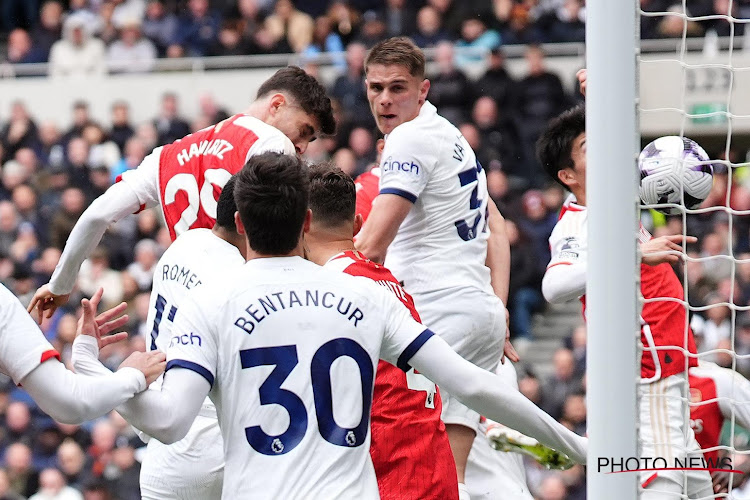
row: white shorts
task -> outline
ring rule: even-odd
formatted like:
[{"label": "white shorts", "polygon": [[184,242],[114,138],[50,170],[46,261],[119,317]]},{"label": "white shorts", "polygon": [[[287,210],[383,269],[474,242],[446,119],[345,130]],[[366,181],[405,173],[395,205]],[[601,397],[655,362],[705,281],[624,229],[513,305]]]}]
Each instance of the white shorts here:
[{"label": "white shorts", "polygon": [[212,500],[221,498],[223,481],[224,459],[223,441],[217,419],[198,415],[185,438],[171,445],[166,445],[153,438],[149,441],[141,468],[140,477],[141,496],[145,500]]},{"label": "white shorts", "polygon": [[[665,459],[668,467],[675,467],[675,458],[685,463],[686,458],[692,455],[701,456],[700,447],[695,439],[694,432],[686,420],[688,404],[682,392],[687,383],[684,374],[677,374],[651,383],[638,385],[639,409],[639,456],[654,458],[661,457]],[[712,495],[711,477],[707,471],[699,470],[686,471],[674,470],[672,471],[641,471],[639,481],[641,488],[649,488],[657,477],[676,483],[683,487],[689,498],[699,498]]]},{"label": "white shorts", "polygon": [[[499,298],[493,294],[472,288],[454,288],[413,296],[416,307],[424,324],[441,337],[463,358],[484,369],[492,372],[496,370],[504,345],[506,329],[505,316],[505,308]],[[479,424],[479,413],[467,407],[446,392],[441,392],[443,406],[442,418],[445,423],[463,425],[476,431]]]}]

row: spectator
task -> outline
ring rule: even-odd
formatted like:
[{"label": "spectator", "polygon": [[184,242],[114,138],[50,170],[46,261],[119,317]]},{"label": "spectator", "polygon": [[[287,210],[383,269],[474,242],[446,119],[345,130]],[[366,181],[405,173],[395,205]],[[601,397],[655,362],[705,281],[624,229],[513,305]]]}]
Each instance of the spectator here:
[{"label": "spectator", "polygon": [[245,44],[252,39],[253,35],[260,27],[262,23],[260,8],[258,0],[237,0],[236,5],[237,16],[232,16],[239,24],[242,37]]},{"label": "spectator", "polygon": [[503,115],[513,117],[515,112],[514,105],[514,92],[517,84],[513,77],[509,74],[505,67],[505,55],[501,48],[490,50],[487,69],[475,84],[476,91],[481,95],[488,96],[494,100]]},{"label": "spectator", "polygon": [[655,28],[659,37],[672,38],[683,37],[683,30],[686,36],[691,37],[699,36],[703,35],[703,27],[697,22],[686,18],[692,16],[691,11],[683,8],[683,2],[673,2],[673,4],[666,10],[669,14],[662,17]]},{"label": "spectator", "polygon": [[162,0],[150,0],[147,5],[146,11],[142,26],[142,33],[154,43],[160,57],[165,57],[168,47],[176,37],[178,22],[177,17],[173,14],[167,13]]},{"label": "spectator", "polygon": [[84,487],[83,496],[84,494],[84,500],[112,500],[112,497],[110,489],[104,483],[99,481],[95,481],[88,484]]},{"label": "spectator", "polygon": [[130,138],[126,144],[125,152],[122,158],[111,170],[111,181],[115,182],[125,171],[137,168],[146,156],[147,151],[145,146],[140,138],[134,136]]},{"label": "spectator", "polygon": [[703,260],[703,268],[705,273],[710,276],[715,283],[722,279],[728,278],[732,271],[733,264],[731,260],[727,258],[730,254],[730,249],[728,248],[726,239],[715,232],[712,232],[705,235],[702,239],[700,256]]},{"label": "spectator", "polygon": [[187,135],[190,131],[190,126],[184,119],[179,116],[178,107],[178,98],[176,94],[172,93],[165,93],[162,98],[160,116],[153,122],[158,132],[158,144],[169,144]]},{"label": "spectator", "polygon": [[220,21],[217,15],[209,9],[209,4],[208,0],[188,0],[188,12],[179,19],[178,26],[172,44],[182,48],[184,55],[192,57],[201,57],[207,55],[210,48],[215,42],[217,38],[220,25]]},{"label": "spectator", "polygon": [[63,38],[53,44],[50,54],[50,76],[55,78],[64,77],[86,78],[100,76],[106,73],[105,45],[102,41],[92,36],[86,17],[78,14],[72,14],[65,20]]},{"label": "spectator", "polygon": [[377,43],[387,37],[386,30],[386,26],[384,20],[376,11],[370,10],[363,15],[363,23],[360,28],[359,33],[356,40],[367,48],[371,48]]},{"label": "spectator", "polygon": [[585,41],[585,7],[582,0],[565,0],[562,7],[557,11],[555,20],[550,28],[549,42],[581,42]]},{"label": "spectator", "polygon": [[62,32],[62,22],[63,8],[60,2],[56,0],[48,0],[43,3],[40,12],[39,22],[30,33],[35,47],[42,55],[44,63],[48,61],[52,45],[61,38]]},{"label": "spectator", "polygon": [[0,500],[25,500],[25,498],[12,490],[8,473],[5,468],[0,468]]},{"label": "spectator", "polygon": [[502,30],[502,37],[503,43],[507,45],[520,44],[537,44],[542,42],[544,38],[544,30],[540,28],[539,24],[534,22],[527,3],[521,4],[515,4],[509,12],[509,16],[505,25]]},{"label": "spectator", "polygon": [[110,486],[112,493],[120,500],[141,500],[139,488],[140,465],[135,459],[135,452],[133,448],[123,436],[117,437],[116,446],[112,451],[110,462],[104,474],[106,481]]},{"label": "spectator", "polygon": [[374,162],[376,157],[375,146],[375,141],[371,131],[363,127],[357,127],[352,130],[349,137],[349,145],[356,158],[356,162],[355,173],[351,176],[354,177],[366,171],[370,165]]},{"label": "spectator", "polygon": [[[525,151],[532,153],[537,139],[549,120],[561,112],[565,107],[567,101],[560,78],[555,74],[546,70],[544,60],[544,52],[540,46],[531,45],[526,49],[525,56],[528,66],[528,74],[521,81],[517,88],[518,92],[517,97],[521,140]],[[534,155],[530,154],[525,160],[527,173],[526,177],[532,186],[541,186],[544,182],[544,174]]]},{"label": "spectator", "polygon": [[312,43],[314,24],[313,19],[308,15],[295,8],[291,0],[277,0],[274,8],[274,12],[265,20],[265,25],[271,35],[275,41],[286,40],[291,48],[295,53],[300,53]]},{"label": "spectator", "polygon": [[18,234],[19,219],[14,203],[7,201],[0,201],[0,255],[8,256],[12,246]]},{"label": "spectator", "polygon": [[537,496],[538,500],[567,500],[567,490],[564,482],[558,472],[545,477],[542,482],[539,488],[539,495]]},{"label": "spectator", "polygon": [[501,39],[499,33],[493,29],[488,29],[481,17],[475,16],[464,20],[461,25],[461,37],[456,43],[456,47],[464,47],[474,49],[471,53],[463,55],[457,58],[457,64],[461,65],[482,59],[483,54],[476,52],[481,50],[490,51],[499,47],[501,43]]},{"label": "spectator", "polygon": [[111,140],[117,145],[121,152],[124,152],[126,143],[130,138],[134,136],[135,132],[130,122],[129,111],[129,105],[127,101],[119,100],[113,103],[111,110],[111,120],[112,126],[109,133]]},{"label": "spectator", "polygon": [[330,5],[328,11],[328,15],[333,21],[333,29],[340,37],[345,46],[349,46],[358,33],[360,22],[360,17],[356,10],[346,0],[333,0]]},{"label": "spectator", "polygon": [[27,31],[21,28],[17,28],[9,33],[7,44],[7,54],[6,61],[11,64],[21,64],[45,62],[46,58],[42,51],[33,46],[32,39]]},{"label": "spectator", "polygon": [[145,239],[138,242],[135,247],[135,260],[127,267],[127,271],[136,281],[139,291],[143,292],[147,292],[151,290],[155,267],[159,258],[159,253],[158,245],[153,240]]},{"label": "spectator", "polygon": [[14,101],[11,106],[10,118],[0,132],[0,141],[3,146],[4,156],[1,161],[4,162],[14,157],[17,151],[22,148],[38,149],[40,146],[40,142],[36,124],[30,116],[25,104],[21,101]]},{"label": "spectator", "polygon": [[344,124],[339,124],[339,133],[344,134],[348,123],[352,126],[363,126],[370,127],[374,124],[367,99],[365,86],[364,63],[366,49],[364,45],[357,43],[351,43],[346,50],[346,58],[347,66],[346,73],[338,77],[330,91],[330,95],[338,101],[344,113]]},{"label": "spectator", "polygon": [[[345,51],[344,46],[339,35],[332,30],[333,24],[332,20],[327,16],[319,16],[315,21],[312,39],[310,44],[304,49],[303,54],[307,56],[316,56],[323,53],[330,53],[337,54]],[[339,70],[343,70],[347,67],[345,60],[337,55],[334,55],[333,65]]]},{"label": "spectator", "polygon": [[106,136],[102,127],[95,123],[90,123],[83,128],[82,137],[88,144],[89,152],[87,163],[93,167],[103,166],[110,170],[120,161],[121,156],[118,146]]},{"label": "spectator", "polygon": [[38,0],[5,0],[1,1],[0,18],[3,21],[1,26],[4,31],[8,32],[20,27],[28,29],[36,23],[39,6]]},{"label": "spectator", "polygon": [[575,363],[575,372],[577,377],[584,377],[586,370],[586,348],[587,330],[585,324],[581,324],[573,329],[571,336],[566,339],[565,346],[573,352]]},{"label": "spectator", "polygon": [[149,40],[141,36],[141,29],[140,20],[134,19],[125,19],[119,26],[119,38],[110,45],[107,52],[107,60],[110,71],[114,73],[126,72],[130,73],[147,72],[153,68],[157,54],[154,44]]},{"label": "spectator", "polygon": [[439,70],[437,74],[430,77],[430,87],[428,96],[431,103],[437,107],[439,114],[452,123],[461,123],[466,120],[472,99],[473,89],[471,84],[465,74],[454,65],[454,51],[452,43],[445,41],[438,44],[436,48],[436,62]]},{"label": "spectator", "polygon": [[421,48],[426,48],[433,47],[441,42],[450,40],[450,35],[442,28],[442,21],[438,12],[434,7],[427,5],[418,10],[416,22],[416,31],[413,37],[414,42]]},{"label": "spectator", "polygon": [[89,171],[91,167],[89,163],[90,149],[88,142],[83,137],[74,137],[68,144],[67,152],[68,160],[65,166],[66,173],[68,174],[68,181],[71,186],[82,189],[86,194],[90,194],[90,188]]},{"label": "spectator", "polygon": [[472,118],[481,136],[482,154],[500,161],[503,170],[506,174],[515,178],[514,182],[527,187],[529,183],[523,164],[522,153],[519,147],[519,135],[514,123],[509,119],[500,115],[496,101],[488,96],[481,96],[474,104],[472,112]]},{"label": "spectator", "polygon": [[532,325],[532,314],[542,309],[545,303],[541,291],[541,274],[536,263],[534,252],[528,239],[518,228],[514,222],[506,219],[506,232],[510,247],[511,268],[508,297],[508,306],[510,318],[510,331],[517,346],[520,339],[526,343],[533,338]]},{"label": "spectator", "polygon": [[114,6],[112,14],[112,21],[115,26],[122,26],[130,22],[136,22],[140,25],[141,21],[143,20],[146,8],[146,0],[113,0],[112,2]]},{"label": "spectator", "polygon": [[86,125],[92,122],[89,112],[89,106],[87,102],[82,100],[78,100],[73,103],[73,115],[72,124],[68,130],[64,134],[60,141],[63,147],[66,149],[71,139],[81,136]]},{"label": "spectator", "polygon": [[578,434],[582,436],[586,434],[586,409],[585,392],[581,391],[570,394],[565,398],[561,421]]},{"label": "spectator", "polygon": [[85,208],[86,204],[86,199],[81,189],[74,187],[68,187],[62,194],[60,209],[52,220],[50,226],[50,235],[49,239],[52,246],[62,250],[73,227]]},{"label": "spectator", "polygon": [[[108,252],[103,247],[99,247],[92,252],[90,258],[83,262],[79,275],[78,284],[81,291],[87,296],[91,296],[100,288],[104,288],[104,293],[102,299],[104,308],[109,308],[119,304],[123,298],[123,286],[121,273],[110,268]],[[92,438],[96,442],[96,437],[92,434]]]},{"label": "spectator", "polygon": [[412,4],[406,0],[386,0],[384,9],[382,11],[381,15],[385,22],[386,28],[386,33],[388,37],[400,36],[414,34],[416,27],[416,12]]},{"label": "spectator", "polygon": [[58,469],[52,468],[47,468],[42,471],[39,478],[40,484],[40,488],[38,492],[29,498],[29,500],[82,500],[83,496],[79,491],[67,485],[64,476]]},{"label": "spectator", "polygon": [[218,123],[226,119],[230,116],[226,110],[218,104],[213,96],[210,92],[204,92],[199,97],[199,106],[201,115],[206,118],[211,125]]},{"label": "spectator", "polygon": [[13,443],[5,450],[5,467],[12,490],[16,493],[22,496],[28,497],[32,495],[38,490],[39,484],[39,475],[32,465],[32,457],[30,448],[26,444],[20,443]]},{"label": "spectator", "polygon": [[244,38],[242,32],[242,22],[235,20],[225,20],[221,25],[217,38],[213,45],[209,49],[207,55],[214,56],[233,56],[244,55],[250,53],[250,46]]},{"label": "spectator", "polygon": [[542,408],[555,418],[559,419],[562,415],[563,406],[568,395],[581,390],[581,385],[580,380],[575,375],[575,360],[572,352],[569,349],[561,348],[555,352],[553,359],[554,371],[552,375],[547,379],[542,391],[543,395]]},{"label": "spectator", "polygon": [[332,158],[332,162],[347,174],[353,177],[356,175],[357,169],[357,158],[350,148],[341,148],[335,152]]},{"label": "spectator", "polygon": [[529,236],[533,251],[537,264],[537,270],[543,275],[546,269],[546,265],[550,260],[549,237],[558,219],[557,214],[548,210],[544,203],[544,198],[542,192],[535,190],[527,190],[522,197],[522,213],[518,223],[520,228]]},{"label": "spectator", "polygon": [[[731,333],[731,311],[727,306],[721,305],[724,301],[718,294],[712,293],[707,297],[706,301],[709,308],[703,312],[704,316],[694,314],[691,320],[690,325],[696,338],[696,345],[699,353],[706,353],[718,348],[720,343],[725,340],[729,340]],[[702,358],[714,362],[718,359],[714,352]]]}]

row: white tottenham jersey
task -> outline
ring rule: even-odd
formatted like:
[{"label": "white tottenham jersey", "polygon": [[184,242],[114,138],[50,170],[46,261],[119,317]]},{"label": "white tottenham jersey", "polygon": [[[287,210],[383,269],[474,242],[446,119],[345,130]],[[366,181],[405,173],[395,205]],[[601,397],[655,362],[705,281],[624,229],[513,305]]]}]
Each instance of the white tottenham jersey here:
[{"label": "white tottenham jersey", "polygon": [[414,203],[387,252],[385,264],[412,295],[455,286],[480,288],[492,293],[489,270],[485,265],[488,239],[487,214],[488,193],[485,173],[468,143],[456,127],[439,115],[431,103],[425,101],[417,118],[399,125],[388,135],[380,164],[380,194],[396,194]]},{"label": "white tottenham jersey", "polygon": [[[163,254],[156,266],[146,325],[150,328],[146,342],[148,351],[159,350],[166,353],[172,338],[172,331],[174,322],[189,291],[205,284],[210,283],[240,267],[245,261],[237,248],[224,240],[213,234],[211,230],[201,228],[187,231],[178,237]],[[204,408],[204,416],[215,416],[215,410],[211,401],[207,398]],[[158,390],[162,381],[161,376],[151,387]]]},{"label": "white tottenham jersey", "polygon": [[380,357],[408,371],[408,361],[433,334],[411,318],[409,311],[386,289],[367,278],[351,276],[324,268],[298,257],[252,259],[225,281],[199,288],[189,296],[189,305],[181,310],[173,331],[176,341],[169,347],[167,371],[179,367],[196,371],[212,385],[210,396],[216,405],[225,448],[224,499],[238,500],[251,498],[290,499],[378,498],[378,488],[370,456],[370,412],[375,371]]},{"label": "white tottenham jersey", "polygon": [[0,283],[0,372],[10,376],[16,384],[20,384],[23,378],[43,362],[51,358],[59,358],[59,354],[46,339],[37,325],[15,296],[4,286]]},{"label": "white tottenham jersey", "polygon": [[734,417],[737,425],[750,429],[750,382],[745,377],[729,368],[724,368],[714,363],[700,360],[698,366],[689,368],[690,376],[712,379],[715,383],[717,400],[722,415],[728,420]]}]

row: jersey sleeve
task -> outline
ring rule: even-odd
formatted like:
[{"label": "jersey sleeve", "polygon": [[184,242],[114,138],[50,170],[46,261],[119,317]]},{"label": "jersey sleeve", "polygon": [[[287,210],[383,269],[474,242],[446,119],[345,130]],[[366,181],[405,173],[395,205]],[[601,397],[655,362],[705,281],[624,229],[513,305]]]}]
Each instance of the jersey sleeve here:
[{"label": "jersey sleeve", "polygon": [[296,151],[294,146],[290,140],[282,133],[278,132],[259,137],[253,145],[248,150],[245,161],[249,160],[250,157],[267,152],[277,152],[289,155],[296,155]]},{"label": "jersey sleeve", "polygon": [[555,227],[549,239],[551,258],[548,269],[557,265],[574,264],[582,262],[586,263],[586,243],[577,225],[566,219],[561,219]]},{"label": "jersey sleeve", "polygon": [[722,415],[728,420],[734,417],[737,424],[747,429],[750,429],[750,382],[740,374],[732,370],[715,366],[710,371],[716,385],[719,401],[719,405]]},{"label": "jersey sleeve", "polygon": [[416,138],[411,126],[395,130],[387,138],[381,161],[380,194],[393,194],[398,195],[414,203],[427,185],[436,161],[437,147],[429,143],[424,137]]},{"label": "jersey sleeve", "polygon": [[[405,372],[411,368],[409,362],[412,356],[433,336],[433,332],[417,321],[412,317],[409,311],[398,299],[385,289],[378,289],[383,307],[383,316],[385,320],[385,333],[381,347],[381,358],[396,366]],[[379,284],[374,287],[380,288]]]},{"label": "jersey sleeve", "polygon": [[60,359],[59,354],[46,339],[37,325],[18,300],[8,289],[0,284],[0,371],[11,377],[16,384],[20,383],[28,374],[45,361],[52,358]]},{"label": "jersey sleeve", "polygon": [[121,176],[121,181],[131,187],[136,194],[141,205],[147,207],[157,206],[160,202],[159,196],[159,171],[160,157],[163,147],[157,147],[147,156],[146,156],[137,169],[125,171]]},{"label": "jersey sleeve", "polygon": [[213,328],[210,316],[211,312],[207,313],[204,311],[212,311],[214,301],[208,302],[211,287],[204,287],[188,293],[176,317],[172,330],[172,335],[167,350],[167,364],[165,373],[175,368],[184,368],[195,372],[203,377],[213,387],[218,359],[218,345],[215,328]]}]

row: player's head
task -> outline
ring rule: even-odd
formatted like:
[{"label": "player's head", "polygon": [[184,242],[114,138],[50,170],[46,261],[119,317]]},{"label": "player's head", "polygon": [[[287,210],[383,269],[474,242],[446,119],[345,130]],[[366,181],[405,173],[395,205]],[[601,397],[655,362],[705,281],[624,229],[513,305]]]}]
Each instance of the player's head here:
[{"label": "player's head", "polygon": [[564,112],[552,120],[537,141],[537,156],[543,167],[550,177],[567,189],[573,192],[585,190],[586,158],[586,137],[585,108],[582,104]]},{"label": "player's head", "polygon": [[394,37],[380,42],[371,49],[365,62],[367,97],[378,128],[384,134],[390,133],[396,126],[416,118],[427,97],[430,85],[429,80],[425,79],[425,58],[423,52],[407,37]]},{"label": "player's head", "polygon": [[271,152],[251,157],[241,171],[235,175],[234,196],[238,211],[235,221],[239,233],[245,234],[250,249],[259,255],[270,256],[279,256],[291,254],[300,247],[300,240],[303,230],[309,229],[310,217],[308,208],[309,190],[309,178],[308,169],[298,157]]},{"label": "player's head", "polygon": [[334,133],[336,126],[330,99],[326,94],[325,88],[314,78],[298,67],[290,66],[279,70],[261,85],[257,93],[257,101],[262,101],[264,106],[261,119],[284,133],[293,143],[298,153],[304,153],[309,143],[314,140],[321,134],[330,135]]},{"label": "player's head", "polygon": [[236,176],[232,176],[224,186],[217,202],[216,215],[216,226],[227,231],[236,232],[235,216],[234,216],[237,211],[237,206],[234,199],[234,189]]},{"label": "player's head", "polygon": [[312,212],[312,220],[309,234],[315,238],[322,238],[351,239],[358,232],[362,225],[362,216],[355,215],[356,205],[356,188],[352,178],[335,165],[327,162],[310,166],[310,192],[309,207]]}]

